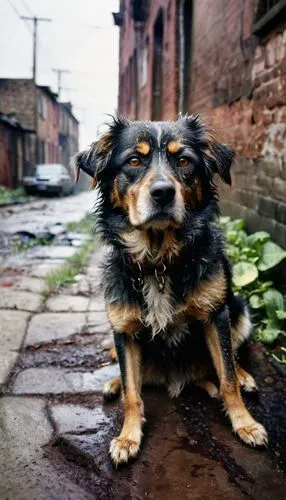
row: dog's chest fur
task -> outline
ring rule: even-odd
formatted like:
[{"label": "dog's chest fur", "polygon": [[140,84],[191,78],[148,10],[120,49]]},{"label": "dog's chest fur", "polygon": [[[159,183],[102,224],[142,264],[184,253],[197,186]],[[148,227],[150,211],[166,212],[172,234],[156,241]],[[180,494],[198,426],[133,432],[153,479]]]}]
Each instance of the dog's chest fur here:
[{"label": "dog's chest fur", "polygon": [[166,338],[170,342],[177,343],[186,332],[187,326],[182,320],[178,321],[176,314],[176,305],[174,299],[171,280],[169,276],[165,276],[165,282],[163,291],[159,292],[158,283],[154,276],[148,276],[145,280],[143,289],[144,305],[144,318],[143,318],[145,325],[151,329],[153,337],[158,334]]},{"label": "dog's chest fur", "polygon": [[168,324],[172,322],[174,308],[172,299],[170,279],[169,277],[165,277],[165,285],[163,291],[159,292],[157,279],[153,276],[148,276],[145,280],[143,291],[143,295],[145,302],[145,317],[144,319],[147,326],[151,327],[154,336],[162,330],[165,330]]}]

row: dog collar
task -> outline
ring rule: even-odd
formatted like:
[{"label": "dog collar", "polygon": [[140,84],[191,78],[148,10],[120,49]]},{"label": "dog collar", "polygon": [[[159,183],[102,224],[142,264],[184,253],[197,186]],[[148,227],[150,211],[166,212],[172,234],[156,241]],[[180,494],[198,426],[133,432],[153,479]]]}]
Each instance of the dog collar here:
[{"label": "dog collar", "polygon": [[144,267],[139,263],[134,263],[130,256],[129,258],[131,263],[133,267],[136,267],[135,276],[134,275],[131,277],[133,289],[137,292],[142,292],[144,284],[145,278],[148,276],[154,276],[156,280],[158,285],[158,289],[159,293],[163,293],[165,286],[165,279],[164,275],[166,271],[167,267],[162,261],[157,264],[159,265],[151,264],[145,265]]}]

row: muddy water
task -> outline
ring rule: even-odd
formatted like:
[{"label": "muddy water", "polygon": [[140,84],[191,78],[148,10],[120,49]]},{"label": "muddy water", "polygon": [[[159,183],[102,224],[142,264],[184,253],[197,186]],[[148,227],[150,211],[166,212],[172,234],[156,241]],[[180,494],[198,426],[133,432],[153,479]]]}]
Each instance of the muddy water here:
[{"label": "muddy water", "polygon": [[75,474],[76,480],[97,498],[163,499],[218,499],[222,498],[233,499],[247,498],[258,499],[286,499],[285,476],[283,470],[285,463],[285,392],[283,380],[265,359],[260,351],[251,352],[251,363],[260,387],[259,395],[246,397],[246,402],[251,411],[268,429],[270,440],[269,450],[254,450],[245,446],[232,434],[230,425],[222,410],[221,404],[217,401],[211,400],[200,390],[188,387],[179,399],[171,401],[163,390],[147,388],[143,391],[147,421],[144,430],[144,438],[140,455],[134,462],[115,470],[108,459],[108,442],[119,431],[122,418],[122,409],[120,403],[104,405],[107,419],[95,429],[78,433],[69,433],[58,436],[46,450],[51,459],[57,457],[56,463],[58,467],[66,466],[71,474]]}]

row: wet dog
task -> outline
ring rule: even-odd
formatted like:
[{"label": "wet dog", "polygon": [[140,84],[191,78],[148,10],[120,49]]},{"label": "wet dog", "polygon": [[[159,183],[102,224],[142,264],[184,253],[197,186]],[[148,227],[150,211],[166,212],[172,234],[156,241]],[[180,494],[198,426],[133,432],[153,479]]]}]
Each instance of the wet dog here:
[{"label": "wet dog", "polygon": [[251,417],[242,400],[240,388],[250,391],[257,389],[254,379],[238,365],[235,355],[240,345],[248,338],[251,328],[247,307],[241,297],[233,294],[231,286],[231,268],[224,251],[223,238],[213,221],[218,214],[218,195],[214,180],[215,173],[227,184],[231,184],[230,169],[233,157],[232,149],[216,141],[197,116],[186,116],[175,122],[132,122],[117,115],[103,136],[88,149],[75,157],[76,165],[93,177],[100,192],[98,226],[104,242],[110,246],[104,267],[103,283],[108,316],[114,331],[115,346],[122,376],[107,383],[103,391],[105,399],[109,400],[123,392],[124,402],[124,422],[120,435],[112,440],[109,454],[116,465],[127,461],[138,453],[142,437],[142,425],[144,421],[144,409],[141,394],[142,383],[165,384],[171,397],[178,396],[187,383],[193,382],[204,389],[212,396],[221,397],[235,433],[246,443],[254,446],[268,443],[265,428]]}]

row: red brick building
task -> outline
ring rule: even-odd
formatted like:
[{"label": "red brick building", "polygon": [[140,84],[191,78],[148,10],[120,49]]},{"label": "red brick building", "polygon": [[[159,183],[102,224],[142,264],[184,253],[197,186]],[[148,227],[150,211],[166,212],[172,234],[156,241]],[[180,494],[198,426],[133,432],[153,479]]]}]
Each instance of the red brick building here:
[{"label": "red brick building", "polygon": [[51,91],[49,87],[45,86],[37,86],[38,121],[37,127],[38,143],[38,163],[55,163],[59,161],[59,107],[56,94]]},{"label": "red brick building", "polygon": [[79,135],[78,130],[79,126],[79,122],[73,114],[72,109],[72,104],[69,102],[60,102],[59,105],[59,159],[62,164],[68,165],[72,156],[79,150]]},{"label": "red brick building", "polygon": [[26,157],[26,148],[25,148],[27,136],[30,134],[30,130],[23,127],[13,116],[6,115],[0,112],[0,186],[5,186],[10,188],[14,188],[18,187],[19,183],[23,176],[24,172]]},{"label": "red brick building", "polygon": [[[17,123],[17,129],[11,122],[8,128],[7,119],[0,129],[0,142],[1,146],[0,163],[0,184],[1,178],[6,179],[5,184],[14,186],[20,183],[23,175],[29,175],[36,163],[56,163],[60,161],[68,166],[71,156],[78,150],[79,122],[73,115],[70,103],[59,103],[56,95],[49,87],[36,85],[31,79],[0,79],[0,114],[11,116]],[[15,149],[11,144],[16,144],[14,138],[17,130],[18,137],[20,129],[25,131],[21,138],[21,154],[17,155]],[[4,138],[4,124],[6,126]],[[14,139],[7,139],[8,135]],[[9,141],[9,149],[7,145]]]},{"label": "red brick building", "polygon": [[223,190],[223,208],[226,213],[246,218],[250,230],[262,228],[269,231],[276,241],[286,248],[286,0],[226,0],[222,1],[194,0],[121,0],[119,13],[114,14],[115,24],[120,25],[120,66],[119,111],[132,118],[151,119],[175,119],[179,112],[199,113],[224,141],[229,143],[239,152],[233,174],[233,190]]},{"label": "red brick building", "polygon": [[33,165],[37,162],[41,163],[45,162],[50,163],[58,161],[58,150],[59,140],[58,136],[59,126],[59,115],[57,97],[48,87],[35,85],[32,79],[0,79],[0,111],[7,114],[13,113],[19,122],[25,127],[29,128],[33,132],[26,138],[27,163]]}]

